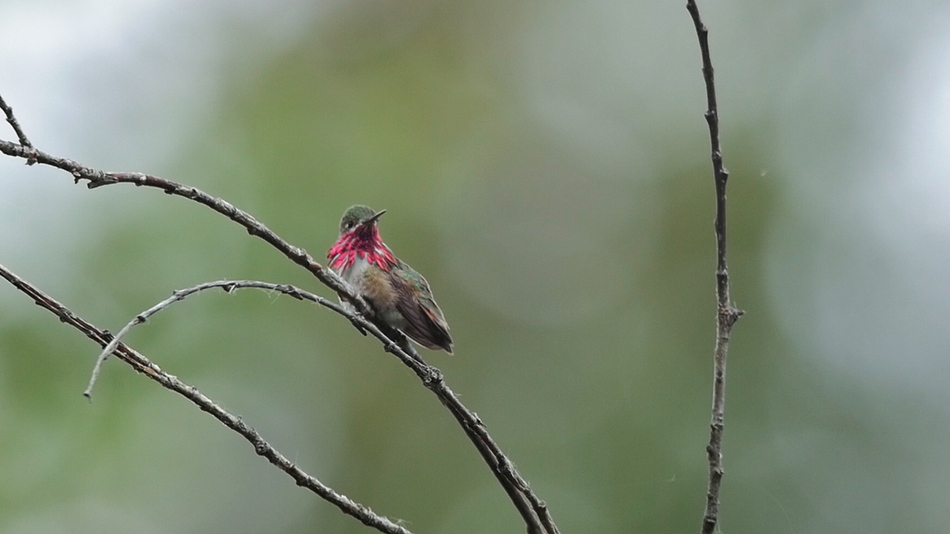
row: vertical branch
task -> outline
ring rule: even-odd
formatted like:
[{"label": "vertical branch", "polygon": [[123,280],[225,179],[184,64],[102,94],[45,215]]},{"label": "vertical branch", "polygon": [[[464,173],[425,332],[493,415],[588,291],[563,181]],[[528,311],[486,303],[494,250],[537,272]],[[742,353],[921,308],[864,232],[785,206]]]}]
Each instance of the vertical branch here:
[{"label": "vertical branch", "polygon": [[722,441],[724,426],[725,377],[727,355],[731,329],[743,312],[733,307],[730,298],[730,287],[727,263],[726,189],[729,174],[723,164],[719,135],[718,113],[713,71],[708,42],[708,30],[702,22],[695,0],[687,0],[687,8],[692,18],[698,36],[702,59],[702,70],[705,83],[708,107],[705,116],[709,130],[716,196],[716,214],[714,224],[717,246],[716,288],[717,292],[717,329],[714,356],[714,376],[710,439],[707,449],[709,476],[705,511],[702,524],[702,534],[713,534],[718,522],[720,488],[723,475],[722,460]]}]

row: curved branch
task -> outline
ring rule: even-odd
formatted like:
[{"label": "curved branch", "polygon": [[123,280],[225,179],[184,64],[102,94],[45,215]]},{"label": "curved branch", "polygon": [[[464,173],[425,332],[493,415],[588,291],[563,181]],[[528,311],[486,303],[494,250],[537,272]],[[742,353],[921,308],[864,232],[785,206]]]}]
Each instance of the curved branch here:
[{"label": "curved branch", "polygon": [[112,340],[102,351],[97,359],[88,385],[83,395],[91,399],[92,390],[97,379],[102,365],[133,327],[145,323],[150,317],[167,308],[172,304],[204,290],[219,288],[229,293],[239,289],[262,289],[281,293],[295,298],[299,300],[308,300],[326,307],[356,321],[355,315],[346,311],[339,305],[321,297],[290,285],[247,280],[239,281],[231,281],[223,280],[201,284],[188,288],[174,291],[171,296],[139,314],[116,334]]},{"label": "curved branch", "polygon": [[714,227],[717,243],[717,255],[716,284],[718,308],[717,313],[717,332],[714,353],[714,375],[710,438],[707,448],[707,457],[709,465],[709,480],[701,534],[711,534],[715,532],[718,521],[720,487],[723,475],[722,460],[722,442],[724,427],[725,376],[729,341],[733,325],[743,313],[732,305],[727,261],[726,188],[729,175],[723,164],[719,133],[718,112],[713,71],[708,42],[708,30],[702,22],[695,0],[687,0],[687,9],[691,16],[698,36],[702,59],[702,69],[706,89],[708,106],[705,116],[709,130],[716,196],[716,212]]},{"label": "curved branch", "polygon": [[[223,280],[205,283],[173,292],[171,296],[137,315],[103,349],[96,361],[89,384],[84,394],[89,398],[103,362],[120,344],[122,340],[133,327],[145,323],[151,316],[188,297],[204,290],[220,288],[229,293],[238,289],[254,288],[278,292],[300,300],[311,301],[327,308],[346,318],[358,328],[371,334],[412,367],[425,364],[414,351],[404,355],[403,347],[393,341],[373,323],[337,304],[295,286],[258,281],[229,281]],[[445,383],[438,371],[431,367],[420,375],[426,385],[435,392],[458,419],[494,472],[505,479],[500,479],[505,489],[517,488],[520,492],[508,493],[524,513],[545,511],[538,514],[541,523],[529,532],[558,532],[543,502],[539,500],[523,499],[520,493],[531,493],[530,489],[488,434],[477,415],[465,409]]]},{"label": "curved branch", "polygon": [[338,493],[298,467],[265,440],[258,432],[236,416],[230,413],[192,386],[185,384],[174,376],[166,373],[145,357],[119,341],[111,335],[79,317],[66,307],[0,265],[0,276],[34,300],[37,305],[53,313],[63,322],[77,329],[102,347],[107,348],[120,359],[130,365],[133,369],[186,398],[199,408],[242,436],[254,447],[255,452],[292,477],[298,485],[308,489],[366,525],[388,534],[412,534],[409,530],[374,512],[368,507]]},{"label": "curved branch", "polygon": [[545,503],[537,496],[489,434],[484,424],[475,413],[464,406],[453,391],[445,383],[441,371],[429,365],[421,358],[402,333],[374,320],[371,308],[336,274],[318,263],[303,249],[290,244],[246,212],[221,199],[212,196],[198,189],[156,176],[140,173],[106,172],[82,165],[76,161],[51,155],[32,146],[0,140],[0,153],[53,167],[69,172],[76,183],[85,179],[90,189],[117,183],[124,183],[157,188],[168,194],[190,199],[206,206],[244,227],[248,233],[263,239],[295,263],[306,269],[342,299],[352,304],[359,313],[348,315],[357,330],[361,326],[382,342],[384,350],[395,355],[417,375],[425,386],[448,408],[510,498],[526,525],[528,534],[560,534]]},{"label": "curved branch", "polygon": [[362,312],[367,312],[369,308],[335,273],[318,263],[303,249],[290,244],[246,212],[221,199],[212,196],[198,189],[148,174],[121,172],[106,172],[85,166],[73,160],[54,156],[30,146],[0,140],[0,151],[9,156],[23,158],[30,161],[64,170],[73,176],[76,184],[83,180],[88,181],[87,187],[91,189],[113,184],[124,183],[157,188],[168,194],[190,199],[206,206],[244,227],[248,233],[264,240],[278,250],[295,263],[303,267],[342,298],[354,304]]}]

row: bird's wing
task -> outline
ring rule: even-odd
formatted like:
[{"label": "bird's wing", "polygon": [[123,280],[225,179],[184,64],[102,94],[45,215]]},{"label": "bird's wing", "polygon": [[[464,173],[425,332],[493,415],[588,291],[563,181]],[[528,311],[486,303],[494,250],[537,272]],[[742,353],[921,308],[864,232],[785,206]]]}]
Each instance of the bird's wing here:
[{"label": "bird's wing", "polygon": [[451,354],[453,341],[449,333],[449,328],[440,309],[433,298],[427,281],[420,275],[404,264],[402,269],[393,269],[390,273],[390,279],[398,296],[396,307],[406,320],[407,324],[403,332],[421,345],[431,349],[441,349]]}]

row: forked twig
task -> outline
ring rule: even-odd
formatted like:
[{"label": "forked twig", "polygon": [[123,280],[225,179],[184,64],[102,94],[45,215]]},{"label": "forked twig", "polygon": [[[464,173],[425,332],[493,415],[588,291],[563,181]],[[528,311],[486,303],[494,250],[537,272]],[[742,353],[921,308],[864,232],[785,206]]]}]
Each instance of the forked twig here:
[{"label": "forked twig", "polygon": [[[7,122],[10,124],[18,138],[20,144],[26,147],[33,148],[32,144],[28,138],[13,113],[13,109],[8,105],[0,95],[0,109],[4,112]],[[30,165],[36,163],[36,160],[27,158],[27,164]]]}]

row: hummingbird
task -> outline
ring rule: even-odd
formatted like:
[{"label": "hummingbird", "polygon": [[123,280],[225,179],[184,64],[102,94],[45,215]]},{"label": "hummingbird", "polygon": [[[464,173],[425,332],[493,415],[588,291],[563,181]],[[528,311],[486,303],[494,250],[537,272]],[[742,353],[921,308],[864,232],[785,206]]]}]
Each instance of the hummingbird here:
[{"label": "hummingbird", "polygon": [[422,346],[434,350],[440,349],[452,354],[452,341],[447,323],[441,310],[435,301],[428,283],[424,277],[404,262],[398,259],[380,237],[378,220],[387,210],[376,212],[367,206],[355,205],[345,211],[340,222],[340,237],[327,253],[330,268],[344,279],[370,306],[380,320],[390,327],[397,329]]}]

